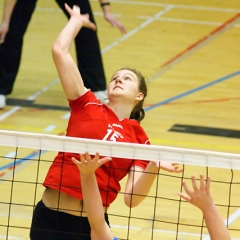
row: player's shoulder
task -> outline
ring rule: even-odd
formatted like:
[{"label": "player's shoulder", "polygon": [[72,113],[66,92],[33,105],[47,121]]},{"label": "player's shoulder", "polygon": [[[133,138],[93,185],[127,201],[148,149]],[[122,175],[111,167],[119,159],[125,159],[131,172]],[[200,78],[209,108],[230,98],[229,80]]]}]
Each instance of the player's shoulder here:
[{"label": "player's shoulder", "polygon": [[70,100],[68,100],[71,108],[72,109],[78,108],[77,109],[83,108],[87,106],[91,106],[95,105],[102,106],[102,103],[99,101],[91,90],[87,90],[84,94],[74,99]]}]

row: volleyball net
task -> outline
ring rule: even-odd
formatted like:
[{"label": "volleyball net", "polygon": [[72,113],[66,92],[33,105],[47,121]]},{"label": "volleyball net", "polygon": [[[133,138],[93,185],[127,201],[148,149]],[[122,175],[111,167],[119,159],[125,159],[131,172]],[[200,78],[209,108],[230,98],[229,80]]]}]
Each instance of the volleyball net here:
[{"label": "volleyball net", "polygon": [[162,161],[180,164],[183,169],[183,173],[171,173],[160,170],[149,193],[139,206],[131,209],[125,206],[123,198],[126,178],[121,181],[122,189],[117,198],[111,206],[108,212],[112,231],[120,239],[156,240],[161,239],[205,239],[210,239],[200,210],[181,199],[176,193],[184,191],[181,186],[184,179],[191,188],[190,178],[193,174],[198,179],[200,174],[211,177],[211,194],[228,228],[233,239],[240,239],[240,155],[236,154],[159,146],[123,143],[49,135],[8,131],[0,131],[0,239],[29,239],[29,232],[33,210],[35,206],[40,199],[44,189],[42,183],[54,158],[59,151],[64,152],[82,153],[87,151],[91,154],[98,152],[103,156],[108,156],[120,158]]}]

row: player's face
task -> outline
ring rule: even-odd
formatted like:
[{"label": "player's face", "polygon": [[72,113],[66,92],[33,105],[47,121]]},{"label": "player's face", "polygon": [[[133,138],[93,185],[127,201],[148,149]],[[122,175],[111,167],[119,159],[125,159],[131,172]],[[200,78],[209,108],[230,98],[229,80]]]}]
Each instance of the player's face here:
[{"label": "player's face", "polygon": [[139,81],[136,74],[131,71],[123,69],[116,72],[112,77],[110,82],[108,86],[108,97],[110,98],[111,96],[118,97],[122,96],[122,97],[126,98],[131,99],[134,101],[139,94]]}]

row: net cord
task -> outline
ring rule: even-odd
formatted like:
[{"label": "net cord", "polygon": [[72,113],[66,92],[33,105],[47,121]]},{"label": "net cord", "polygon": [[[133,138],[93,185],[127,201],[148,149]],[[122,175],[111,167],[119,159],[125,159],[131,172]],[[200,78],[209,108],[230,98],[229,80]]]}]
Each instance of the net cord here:
[{"label": "net cord", "polygon": [[83,153],[87,150],[91,154],[99,152],[101,156],[107,156],[120,158],[158,161],[162,161],[174,163],[208,167],[231,169],[240,170],[240,154],[227,153],[211,151],[200,150],[153,145],[148,145],[128,143],[104,141],[100,140],[53,135],[34,133],[12,131],[0,130],[0,146],[18,147],[43,150],[79,153]]}]

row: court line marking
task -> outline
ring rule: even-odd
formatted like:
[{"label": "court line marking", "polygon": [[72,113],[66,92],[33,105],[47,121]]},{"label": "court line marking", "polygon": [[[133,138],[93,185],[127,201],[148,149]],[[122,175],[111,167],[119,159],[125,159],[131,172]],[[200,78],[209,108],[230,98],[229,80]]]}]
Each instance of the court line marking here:
[{"label": "court line marking", "polygon": [[[239,101],[240,99],[240,97],[227,97],[229,98],[225,98],[209,99],[197,100],[189,101],[185,101],[172,103],[166,104],[169,106],[173,105],[188,104],[200,104],[215,103],[231,101]],[[149,104],[145,106],[149,106],[152,104]]]},{"label": "court line marking", "polygon": [[[154,80],[163,74],[169,69],[174,66],[178,63],[210,41],[217,37],[220,34],[225,31],[233,25],[234,25],[236,20],[238,20],[239,15],[240,17],[239,11],[237,11],[238,13],[232,18],[228,20],[217,28],[211,32],[206,36],[199,40],[177,55],[160,66],[161,70],[156,73],[149,78],[149,82]],[[209,10],[215,10],[219,8],[207,8],[195,6],[180,5],[176,5],[172,4],[173,5],[159,3],[158,6],[168,6],[162,11],[161,11],[154,16],[149,18],[143,23],[138,27],[134,29],[105,48],[101,50],[102,54],[111,49],[119,43],[124,40],[131,36],[142,28],[149,24],[155,20],[166,12],[170,10],[174,7],[188,8],[193,9],[204,10],[208,9]],[[142,3],[138,2],[131,2],[129,1],[126,3],[131,4],[138,4],[142,5]],[[154,3],[149,3],[151,5]],[[146,5],[146,2],[143,4]],[[119,3],[120,1],[116,2]],[[122,1],[125,3],[127,2]],[[155,2],[154,4],[156,7]]]},{"label": "court line marking", "polygon": [[[210,236],[206,234],[201,234],[186,232],[179,232],[168,230],[158,229],[152,228],[154,229],[149,229],[149,231],[164,233],[174,235],[178,234],[179,235],[188,236],[192,236],[201,237],[199,236],[205,237],[204,240],[210,240]],[[226,226],[228,222],[228,226],[232,223],[238,218],[240,217],[240,208],[238,209],[224,221],[224,222]],[[111,224],[111,227],[116,228],[127,228],[127,226],[126,226]],[[130,226],[130,229],[135,230],[142,230],[142,228],[140,227],[136,227]],[[234,239],[240,239],[240,238],[231,238]]]},{"label": "court line marking", "polygon": [[[0,166],[0,171],[2,171],[7,170],[6,174],[5,172],[1,173],[0,185],[1,183],[5,182],[1,180],[5,180],[10,178],[13,176],[13,172],[12,170],[14,166],[14,174],[25,168],[28,165],[33,162],[32,158],[36,157],[34,156],[39,156],[40,152],[40,151],[33,151],[33,152],[27,155],[27,156],[17,160],[14,160],[13,162]],[[10,152],[5,156],[12,156],[16,152]],[[49,151],[45,150],[41,150],[41,156],[42,155],[47,152]],[[57,134],[60,136],[63,135],[62,131],[61,133]],[[37,161],[36,159],[35,161]]]},{"label": "court line marking", "polygon": [[238,208],[233,214],[228,217],[229,218],[224,221],[225,225],[229,224],[227,225],[229,225],[233,222],[238,218],[240,217],[240,208]]},{"label": "court line marking", "polygon": [[[161,18],[155,20],[160,21],[167,22],[180,23],[193,24],[204,25],[215,26],[219,26],[223,24],[223,22],[215,22],[209,21],[193,20],[186,19],[172,18],[165,18],[161,17]],[[138,16],[139,19],[147,19],[150,17],[148,16]],[[239,28],[240,26],[240,24],[236,24],[232,26],[235,27]]]},{"label": "court line marking", "polygon": [[62,119],[69,119],[70,117],[70,112],[67,113],[62,116]]},{"label": "court line marking", "polygon": [[[173,58],[169,60],[162,65],[161,66],[162,69],[153,75],[149,78],[149,82],[160,76],[173,66],[174,66],[183,59],[185,58],[205,44],[214,38],[217,37],[217,33],[222,33],[223,29],[225,31],[229,28],[234,24],[235,24],[235,20],[239,17],[239,13],[227,21],[211,32],[210,33],[209,35],[204,37],[198,41],[199,42],[193,44],[182,52],[178,54]],[[126,39],[138,31],[142,28],[149,24],[165,13],[173,8],[173,6],[176,7],[186,8],[188,6],[163,4],[157,5],[161,6],[167,6],[164,10],[157,13],[154,17],[150,17],[148,20],[143,23],[138,27],[134,29],[124,36],[111,44],[105,48],[101,51],[103,53],[109,50],[120,42]],[[213,10],[214,9],[212,8],[194,7],[194,9],[209,10]],[[215,11],[217,9],[215,8],[214,8]],[[129,5],[130,1],[128,1]],[[193,9],[192,7],[189,8]],[[136,2],[133,3],[136,4]],[[143,4],[146,5],[146,3]]]},{"label": "court line marking", "polygon": [[55,80],[48,85],[44,87],[38,91],[28,97],[27,100],[32,101],[36,99],[37,97],[38,96],[42,94],[42,93],[47,91],[52,87],[56,85],[56,84],[60,82],[60,79],[57,79]]},{"label": "court line marking", "polygon": [[[27,240],[25,238],[21,238],[12,236],[8,236],[8,239],[21,240]],[[6,239],[6,236],[0,235],[0,239]]]},{"label": "court line marking", "polygon": [[16,154],[17,153],[13,151],[11,152],[10,152],[4,157],[9,158],[14,158]]},{"label": "court line marking", "polygon": [[[32,160],[34,157],[39,155],[40,151],[35,151],[37,152],[34,152],[28,155],[27,156],[20,159],[14,161],[8,164],[4,165],[0,167],[0,171],[11,168],[20,164],[21,163],[29,161],[29,162],[38,161],[36,160]],[[48,151],[45,150],[41,150],[41,155],[46,152]]]},{"label": "court line marking", "polygon": [[[30,219],[33,217],[29,215],[12,214],[10,214],[10,216],[11,217],[19,218],[22,219],[20,218],[26,219]],[[3,217],[8,217],[9,215],[9,214],[5,213],[0,213],[0,216]]]},{"label": "court line marking", "polygon": [[145,22],[141,23],[140,25],[124,35],[124,36],[115,41],[103,49],[101,51],[102,55],[103,54],[117,45],[121,42],[125,40],[140,30],[153,22],[161,16],[172,9],[173,9],[173,7],[172,5],[168,5],[166,8],[156,14],[152,17],[148,18]]},{"label": "court line marking", "polygon": [[[149,231],[157,232],[162,233],[164,233],[172,235],[176,235],[178,233],[178,235],[189,236],[195,236],[199,237],[202,236],[206,236],[206,234],[201,235],[201,234],[186,232],[178,232],[174,231],[170,230],[157,229],[153,228],[154,229],[149,229]],[[130,226],[131,227],[121,225],[111,224],[111,228],[124,229],[128,229],[137,230],[139,231],[144,230],[140,227],[138,227]]]},{"label": "court line marking", "polygon": [[196,92],[204,89],[208,87],[212,86],[216,84],[224,81],[236,76],[240,74],[240,71],[238,71],[233,73],[232,73],[223,77],[213,81],[205,84],[201,86],[197,87],[193,89],[177,95],[168,99],[165,100],[152,105],[145,108],[143,109],[146,111],[152,110],[152,109],[160,106],[171,102],[186,96]]},{"label": "court line marking", "polygon": [[[48,12],[52,12],[63,13],[62,9],[57,5],[57,7],[55,8],[51,8],[41,7],[39,6],[34,9],[37,11]],[[93,12],[95,17],[95,15],[98,16],[104,16],[103,12],[95,12],[95,11]],[[114,13],[112,14],[116,17],[122,17],[122,14],[114,14]]]},{"label": "court line marking", "polygon": [[[201,236],[205,238],[202,240],[210,240],[210,239],[209,235],[205,234],[200,235],[202,234],[187,232],[178,232],[170,230],[157,229],[153,228],[154,229],[149,229],[149,231],[164,233],[172,235],[176,235],[176,234],[184,236],[194,236],[199,237]],[[143,228],[134,226],[130,226],[115,224],[111,224],[112,229],[113,228],[120,229],[129,229],[139,231],[143,230]],[[226,224],[228,220],[228,226],[233,222],[239,217],[240,217],[240,207],[238,210],[231,215],[230,216],[228,219],[224,221],[226,226]],[[22,218],[27,219],[31,219],[32,217],[27,215],[11,214],[11,217]],[[4,216],[2,217],[8,216],[8,214],[1,213],[0,216]],[[232,238],[235,239],[240,239],[240,238]]]},{"label": "court line marking", "polygon": [[[174,8],[193,10],[209,11],[220,12],[229,12],[236,13],[240,12],[240,9],[222,8],[212,7],[200,6],[194,5],[190,5],[170,4],[174,6]],[[166,3],[145,2],[131,1],[127,1],[111,0],[112,3],[120,4],[127,5],[125,4],[132,5],[146,6],[161,7],[165,7],[171,5]],[[36,9],[37,11],[54,12],[62,12],[62,10],[58,6],[58,4],[56,8],[49,8],[37,6]],[[102,15],[103,13],[100,11],[93,11],[94,14],[98,15]],[[91,0],[91,2],[100,2],[97,0]],[[120,14],[113,14],[116,16],[123,16]]]},{"label": "court line marking", "polygon": [[[32,101],[36,99],[37,97],[38,96],[42,94],[42,93],[47,91],[52,87],[61,81],[58,79],[55,80],[48,85],[44,87],[38,91],[28,97],[27,96],[27,100]],[[12,108],[4,113],[0,115],[0,121],[4,120],[5,119],[11,115],[16,112],[20,109],[22,108],[20,106],[16,106]]]},{"label": "court line marking", "polygon": [[12,108],[6,112],[0,115],[0,121],[1,121],[5,119],[14,113],[18,111],[21,107],[20,106],[16,106]]},{"label": "court line marking", "polygon": [[[219,8],[215,7],[210,7],[191,5],[186,5],[174,4],[170,4],[174,6],[174,8],[187,9],[202,10],[209,11],[226,12],[233,12],[235,13],[240,12],[240,9]],[[111,0],[111,2],[116,3],[122,4],[127,5],[125,4],[132,5],[138,5],[158,7],[163,7],[169,5],[169,4],[164,3],[146,2],[131,1],[127,1]],[[98,0],[92,0],[94,2]]]},{"label": "court line marking", "polygon": [[46,132],[50,132],[54,130],[57,126],[55,125],[51,125],[47,126],[44,130]]},{"label": "court line marking", "polygon": [[150,77],[149,78],[150,82],[154,80],[162,75],[168,70],[173,67],[186,58],[210,42],[233,26],[239,19],[240,15],[240,13],[239,13],[234,16],[216,28],[208,34],[204,36],[196,42],[195,42],[179,53],[177,54],[169,60],[164,63],[160,66],[160,70],[158,71]]},{"label": "court line marking", "polygon": [[[228,226],[238,218],[240,217],[240,208],[238,209],[224,221],[225,225],[229,224],[228,225]],[[211,240],[209,233],[203,240]]]},{"label": "court line marking", "polygon": [[[153,228],[152,230],[150,227],[149,231],[157,232],[172,235],[176,235],[176,234],[184,236],[193,236],[200,237],[200,236],[204,237],[204,240],[210,240],[210,239],[209,235],[205,234],[201,234],[188,232],[180,232],[169,230],[157,229]],[[143,228],[134,226],[130,226],[115,224],[111,224],[111,228],[120,229],[129,229],[139,231],[143,230]],[[228,221],[228,225],[229,225],[237,219],[240,215],[240,208],[235,212],[228,218],[229,220],[224,220],[226,226],[227,221]],[[28,215],[11,214],[11,218],[12,217],[27,219],[31,219],[33,217]],[[0,216],[6,217],[8,214],[1,213]],[[240,238],[233,238],[231,239],[239,240]],[[18,239],[17,237],[16,239]]]},{"label": "court line marking", "polygon": [[207,235],[205,234],[192,233],[188,232],[178,232],[169,230],[155,229],[150,229],[150,231],[152,231],[156,232],[169,234],[173,235],[177,235],[180,236],[178,235],[187,236],[193,236],[200,237],[202,236],[203,237]]},{"label": "court line marking", "polygon": [[[149,231],[154,232],[163,233],[172,235],[176,235],[178,233],[178,235],[187,236],[195,236],[199,237],[202,236],[206,236],[206,234],[202,234],[202,235],[197,233],[183,232],[178,232],[174,231],[170,230],[156,229],[149,229]],[[139,231],[144,230],[140,227],[136,227],[132,226],[128,227],[128,226],[119,225],[111,224],[111,228],[124,229],[128,229],[137,230]]]}]

